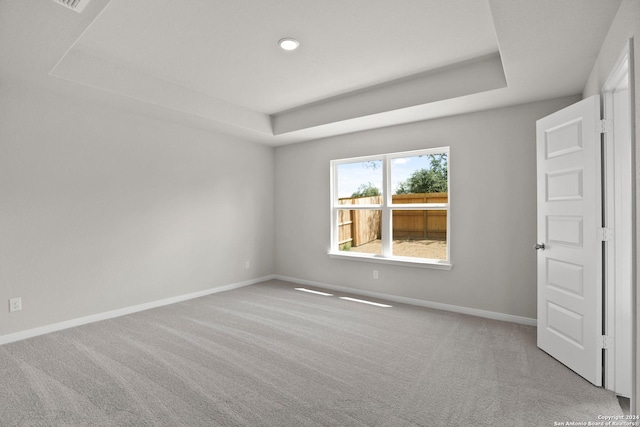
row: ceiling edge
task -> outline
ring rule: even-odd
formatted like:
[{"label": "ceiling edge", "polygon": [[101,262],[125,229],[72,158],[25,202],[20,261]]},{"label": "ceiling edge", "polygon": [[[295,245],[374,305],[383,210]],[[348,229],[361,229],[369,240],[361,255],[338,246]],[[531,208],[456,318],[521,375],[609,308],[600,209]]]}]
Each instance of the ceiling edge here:
[{"label": "ceiling edge", "polygon": [[496,52],[491,54],[444,67],[335,97],[271,115],[271,119],[274,135],[279,135],[304,129],[371,115],[440,101],[506,87],[506,79],[500,54]]},{"label": "ceiling edge", "polygon": [[271,123],[267,115],[244,108],[216,98],[211,97],[142,72],[123,66],[89,54],[77,49],[70,49],[49,74],[52,76],[120,95],[188,114],[265,134],[272,135]]}]

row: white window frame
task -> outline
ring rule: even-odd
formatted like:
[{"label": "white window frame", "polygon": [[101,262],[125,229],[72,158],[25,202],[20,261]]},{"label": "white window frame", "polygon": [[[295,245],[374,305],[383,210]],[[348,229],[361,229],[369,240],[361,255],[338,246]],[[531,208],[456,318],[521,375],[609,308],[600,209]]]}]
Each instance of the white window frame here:
[{"label": "white window frame", "polygon": [[[451,173],[450,150],[448,146],[427,149],[334,160],[330,161],[330,179],[331,235],[330,248],[328,255],[332,258],[382,263],[449,270],[452,268],[450,253],[451,231],[451,211],[450,207],[451,195],[450,177]],[[438,154],[447,153],[447,177],[448,203],[393,204],[390,174],[391,162],[393,158]],[[396,256],[392,255],[392,210],[447,210],[447,232],[446,237],[447,255],[445,260]],[[355,205],[338,205],[338,166],[342,164],[371,161],[382,160],[383,195],[381,204]],[[343,210],[374,210],[381,210],[381,226],[382,254],[373,254],[348,252],[339,250],[338,234],[338,211]]]}]

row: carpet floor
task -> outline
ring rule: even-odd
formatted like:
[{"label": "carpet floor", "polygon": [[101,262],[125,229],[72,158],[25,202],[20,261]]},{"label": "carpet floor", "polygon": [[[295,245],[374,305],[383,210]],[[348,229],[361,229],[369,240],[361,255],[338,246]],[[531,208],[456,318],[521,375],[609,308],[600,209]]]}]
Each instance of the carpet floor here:
[{"label": "carpet floor", "polygon": [[324,296],[295,290],[296,285],[275,280],[0,346],[0,426],[485,426],[553,426],[555,422],[593,422],[603,415],[623,415],[614,394],[592,385],[536,347],[536,328],[527,326],[394,303],[390,309],[337,298],[343,294]]}]

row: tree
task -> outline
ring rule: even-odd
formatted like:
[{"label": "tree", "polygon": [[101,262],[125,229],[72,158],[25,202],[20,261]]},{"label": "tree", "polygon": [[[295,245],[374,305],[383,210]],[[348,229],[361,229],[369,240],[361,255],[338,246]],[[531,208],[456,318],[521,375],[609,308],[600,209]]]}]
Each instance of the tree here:
[{"label": "tree", "polygon": [[370,197],[374,196],[378,196],[381,194],[380,190],[376,187],[370,182],[366,183],[367,184],[362,184],[358,187],[357,191],[352,194],[350,198]]},{"label": "tree", "polygon": [[430,162],[429,169],[421,169],[417,170],[405,181],[399,183],[395,194],[431,193],[448,192],[448,177],[447,154],[443,153],[441,154],[432,154],[428,155]]}]

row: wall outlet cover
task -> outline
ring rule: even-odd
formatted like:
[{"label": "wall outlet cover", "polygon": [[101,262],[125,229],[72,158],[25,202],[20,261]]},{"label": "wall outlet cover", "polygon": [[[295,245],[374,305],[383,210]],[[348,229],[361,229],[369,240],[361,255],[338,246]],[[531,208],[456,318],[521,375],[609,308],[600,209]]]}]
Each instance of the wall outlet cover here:
[{"label": "wall outlet cover", "polygon": [[12,312],[18,311],[22,310],[21,298],[11,298],[13,299],[9,299],[9,311]]}]

